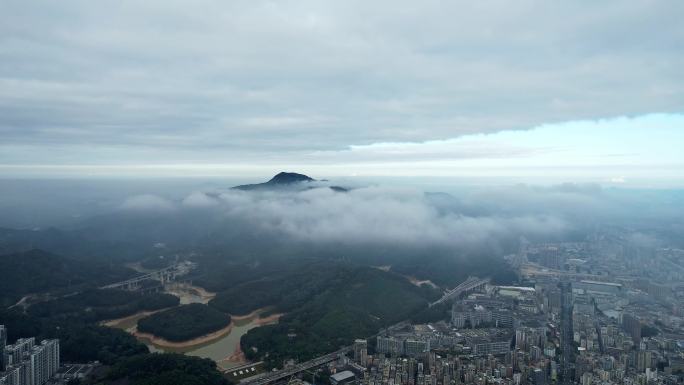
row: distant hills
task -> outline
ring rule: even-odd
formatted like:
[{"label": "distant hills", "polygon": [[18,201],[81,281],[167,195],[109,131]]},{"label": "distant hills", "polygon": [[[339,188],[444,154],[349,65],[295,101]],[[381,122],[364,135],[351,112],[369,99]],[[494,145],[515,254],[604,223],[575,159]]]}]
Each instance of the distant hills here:
[{"label": "distant hills", "polygon": [[313,182],[326,182],[324,181],[318,181],[306,175],[292,172],[280,172],[268,181],[263,183],[241,185],[233,187],[233,189],[245,191],[259,191],[288,189],[299,190],[304,190],[321,187],[327,187],[337,192],[345,192],[349,190],[339,186],[324,186],[313,184]]},{"label": "distant hills", "polygon": [[0,307],[5,307],[13,304],[23,296],[29,294],[51,292],[71,292],[120,280],[130,277],[134,272],[122,266],[112,265],[104,261],[94,259],[84,260],[77,260],[37,249],[12,254],[0,255],[0,266],[2,266],[2,279],[0,279]]}]

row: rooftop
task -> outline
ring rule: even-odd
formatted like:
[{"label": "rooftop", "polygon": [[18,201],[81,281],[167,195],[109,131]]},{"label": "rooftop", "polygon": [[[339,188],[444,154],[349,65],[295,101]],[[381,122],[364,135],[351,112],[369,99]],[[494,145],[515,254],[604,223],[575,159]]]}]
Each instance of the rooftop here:
[{"label": "rooftop", "polygon": [[329,377],[337,382],[340,382],[354,377],[354,374],[350,371],[346,370],[332,375]]}]

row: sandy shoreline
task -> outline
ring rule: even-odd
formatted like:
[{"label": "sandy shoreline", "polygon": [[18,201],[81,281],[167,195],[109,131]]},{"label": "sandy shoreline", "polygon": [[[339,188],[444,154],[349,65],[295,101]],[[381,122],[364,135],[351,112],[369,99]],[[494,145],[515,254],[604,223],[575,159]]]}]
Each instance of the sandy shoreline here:
[{"label": "sandy shoreline", "polygon": [[[132,331],[131,334],[139,338],[144,339],[157,346],[164,348],[188,348],[214,341],[230,333],[235,325],[235,320],[251,319],[258,315],[264,309],[259,309],[247,315],[239,316],[231,316],[231,321],[229,325],[219,330],[187,341],[175,342],[167,340],[149,333],[139,332],[137,329]],[[258,318],[254,321],[257,325],[261,326],[277,322],[283,314],[273,314],[264,318]],[[237,355],[239,348],[239,343],[238,348],[233,355]]]},{"label": "sandy shoreline", "polygon": [[255,323],[260,326],[262,326],[275,323],[285,314],[283,313],[276,313],[278,314],[273,314],[264,318],[259,317],[256,321]]},{"label": "sandy shoreline", "polygon": [[237,344],[235,351],[229,356],[228,356],[218,362],[228,362],[240,365],[244,365],[250,362],[247,360],[245,355],[241,348],[241,344]]},{"label": "sandy shoreline", "polygon": [[[239,320],[252,319],[259,316],[262,313],[268,310],[269,310],[270,307],[265,307],[254,310],[250,313],[243,315],[235,315],[231,314],[231,319],[235,320]],[[262,319],[267,319],[272,317],[270,316],[268,317]],[[283,315],[279,314],[278,318]]]},{"label": "sandy shoreline", "polygon": [[125,317],[115,319],[100,321],[99,325],[110,327],[117,328],[119,324],[132,320],[136,318],[142,318],[165,310],[172,309],[172,307],[162,309],[150,311],[141,311]]},{"label": "sandy shoreline", "polygon": [[137,329],[130,333],[136,337],[144,339],[157,346],[164,348],[187,348],[207,343],[222,337],[230,333],[234,326],[234,322],[232,320],[231,323],[222,329],[216,331],[190,340],[178,342],[169,341],[165,339],[152,334],[139,332]]},{"label": "sandy shoreline", "polygon": [[[195,346],[208,343],[228,335],[232,330],[235,325],[235,321],[238,321],[256,318],[255,323],[260,326],[276,323],[283,314],[272,314],[263,318],[259,317],[260,313],[264,312],[267,308],[260,308],[248,314],[236,316],[231,315],[231,320],[230,324],[223,328],[214,332],[195,338],[185,341],[176,342],[167,340],[149,333],[139,332],[135,326],[125,330],[137,338],[143,339],[156,346],[161,348],[180,349],[191,348]],[[102,321],[100,324],[104,326],[117,328],[120,324],[140,318],[146,317],[150,315],[170,308],[151,311],[142,311],[129,316],[117,319]],[[238,355],[242,358],[235,357],[234,359],[244,359],[244,355],[237,351],[239,348],[230,357]]]},{"label": "sandy shoreline", "polygon": [[[250,363],[249,362],[241,348],[241,344],[238,343],[234,352],[230,355],[226,357],[218,362],[228,362],[241,365]],[[263,318],[259,318],[254,322],[260,326],[276,323],[284,314],[280,313],[278,314],[273,314],[267,317]],[[252,312],[249,316],[254,314],[256,312]],[[260,309],[256,311],[260,311],[264,309]],[[240,316],[244,318],[248,316],[246,316]]]}]

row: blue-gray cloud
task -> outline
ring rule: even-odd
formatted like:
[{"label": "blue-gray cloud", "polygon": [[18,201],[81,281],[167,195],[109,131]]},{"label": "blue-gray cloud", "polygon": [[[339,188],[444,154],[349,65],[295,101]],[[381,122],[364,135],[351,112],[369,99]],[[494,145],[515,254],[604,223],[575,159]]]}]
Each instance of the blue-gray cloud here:
[{"label": "blue-gray cloud", "polygon": [[530,128],[543,123],[657,112],[679,112],[684,104],[682,1],[564,3],[536,1],[444,2],[207,1],[190,4],[176,1],[114,2],[71,1],[34,3],[12,0],[3,2],[0,23],[0,164],[154,164],[174,162],[259,162],[306,161],[308,154],[382,142],[417,142],[448,139],[471,133]]}]

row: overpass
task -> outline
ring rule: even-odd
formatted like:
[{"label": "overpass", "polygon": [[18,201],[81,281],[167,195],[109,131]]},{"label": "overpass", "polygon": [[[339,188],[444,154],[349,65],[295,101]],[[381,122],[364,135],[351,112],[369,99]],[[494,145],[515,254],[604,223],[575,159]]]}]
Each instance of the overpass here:
[{"label": "overpass", "polygon": [[340,357],[350,352],[352,347],[344,347],[338,351],[318,357],[314,359],[296,365],[290,368],[266,374],[250,380],[241,381],[240,384],[247,385],[266,385],[287,378],[296,374],[336,360]]},{"label": "overpass", "polygon": [[[296,365],[290,368],[253,377],[240,381],[240,385],[267,385],[285,379],[294,375],[336,360],[342,356],[348,353],[352,350],[352,346],[347,346],[336,351],[313,359]],[[374,338],[382,333],[386,333],[390,331],[395,331],[410,325],[409,320],[405,320],[392,325],[367,338],[370,339]]]},{"label": "overpass", "polygon": [[100,289],[113,289],[134,290],[138,290],[142,282],[150,280],[159,281],[162,286],[177,279],[178,277],[186,275],[196,267],[195,263],[187,261],[183,261],[159,270],[147,273],[137,277],[100,287]]},{"label": "overpass", "polygon": [[433,307],[434,306],[445,302],[452,299],[460,297],[461,295],[470,293],[481,289],[489,283],[489,278],[483,279],[476,277],[470,276],[463,282],[456,287],[450,290],[445,292],[443,296],[438,300],[430,304],[429,307]]}]

